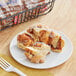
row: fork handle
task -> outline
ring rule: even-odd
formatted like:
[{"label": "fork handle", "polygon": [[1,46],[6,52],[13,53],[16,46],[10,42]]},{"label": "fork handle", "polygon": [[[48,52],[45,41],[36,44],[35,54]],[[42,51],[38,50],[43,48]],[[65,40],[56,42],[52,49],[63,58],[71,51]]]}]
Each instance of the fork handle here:
[{"label": "fork handle", "polygon": [[26,75],[22,72],[16,68],[15,67],[13,71],[18,74],[20,75],[18,76],[28,76]]}]

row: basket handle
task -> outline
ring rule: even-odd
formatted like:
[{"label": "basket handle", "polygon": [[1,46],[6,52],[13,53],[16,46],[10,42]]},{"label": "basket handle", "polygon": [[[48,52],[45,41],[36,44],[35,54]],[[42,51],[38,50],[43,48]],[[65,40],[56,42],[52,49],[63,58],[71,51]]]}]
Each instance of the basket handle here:
[{"label": "basket handle", "polygon": [[51,0],[53,1],[49,0],[49,4],[50,2],[51,4],[48,9],[51,9],[47,12],[39,15],[40,16],[45,15],[49,13],[53,8],[55,0]]}]

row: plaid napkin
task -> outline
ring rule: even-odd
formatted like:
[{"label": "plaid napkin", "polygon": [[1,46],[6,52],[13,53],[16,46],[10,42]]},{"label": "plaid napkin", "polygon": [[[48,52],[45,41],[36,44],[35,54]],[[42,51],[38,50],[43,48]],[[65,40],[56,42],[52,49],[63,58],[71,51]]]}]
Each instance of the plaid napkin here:
[{"label": "plaid napkin", "polygon": [[[39,6],[44,4],[47,3],[49,0],[0,0],[0,19],[2,19],[13,15],[28,9],[27,10],[36,7],[36,6]],[[20,14],[20,15],[15,17],[15,18],[12,17],[13,18],[5,19],[5,20],[2,20],[2,22],[0,21],[0,29],[5,28],[5,27],[12,26],[13,24],[17,24],[17,20],[18,20],[18,25],[21,22],[21,19],[22,19],[22,22],[24,22],[24,16],[25,16],[25,13],[23,13],[22,15]],[[34,15],[39,12],[39,8],[37,10],[36,9],[33,9],[33,14],[32,15]],[[42,13],[46,9],[46,6],[44,7],[40,10]],[[26,16],[28,16],[28,14],[29,12],[26,12]],[[31,13],[32,11],[30,12],[30,16],[31,16]],[[45,9],[44,8],[45,8]],[[36,11],[36,12],[35,12]],[[30,18],[30,17],[29,18]]]}]

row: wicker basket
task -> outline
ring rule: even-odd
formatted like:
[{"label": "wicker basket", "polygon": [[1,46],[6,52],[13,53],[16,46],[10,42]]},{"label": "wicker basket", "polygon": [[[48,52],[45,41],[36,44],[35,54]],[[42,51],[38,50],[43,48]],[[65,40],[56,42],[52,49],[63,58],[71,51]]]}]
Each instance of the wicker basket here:
[{"label": "wicker basket", "polygon": [[5,18],[1,19],[0,20],[0,31],[7,28],[15,25],[20,24],[24,22],[26,22],[32,19],[34,19],[40,16],[48,14],[52,9],[54,5],[55,0],[50,0],[52,1],[49,0],[49,2],[45,4],[41,5],[31,9],[23,11],[19,13]]}]

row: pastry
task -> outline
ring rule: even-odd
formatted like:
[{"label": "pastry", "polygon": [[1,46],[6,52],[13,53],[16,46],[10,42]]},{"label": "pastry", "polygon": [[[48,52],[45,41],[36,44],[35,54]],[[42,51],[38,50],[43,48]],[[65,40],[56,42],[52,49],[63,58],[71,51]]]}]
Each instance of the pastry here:
[{"label": "pastry", "polygon": [[64,47],[64,40],[61,38],[62,37],[57,34],[53,32],[51,32],[49,38],[49,43],[48,43],[51,47],[52,51],[57,52],[61,52],[63,47]]},{"label": "pastry", "polygon": [[46,30],[41,30],[39,33],[39,40],[40,42],[44,42],[44,43],[48,44],[49,40],[49,36],[50,32]]},{"label": "pastry", "polygon": [[46,55],[47,56],[50,52],[50,46],[46,45],[45,43],[37,42],[35,43],[34,44],[34,45],[30,47],[26,47],[25,50],[26,51],[25,54],[28,59],[33,63],[41,63],[45,62]]},{"label": "pastry", "polygon": [[18,47],[24,50],[26,46],[30,46],[33,45],[34,41],[34,40],[33,36],[29,34],[26,32],[25,33],[18,35],[17,39],[17,43]]},{"label": "pastry", "polygon": [[26,31],[33,35],[36,39],[38,41],[43,42],[47,44],[48,43],[49,33],[51,33],[47,31],[46,27],[42,26],[43,25],[39,25],[35,26],[31,28],[30,28]]},{"label": "pastry", "polygon": [[57,33],[50,30],[47,29],[49,28],[39,25],[32,27],[28,29],[27,30],[26,32],[19,35],[18,34],[17,41],[18,47],[24,50],[25,52],[25,56],[26,54],[27,60],[28,58],[30,62],[35,63],[44,63],[47,55],[50,54],[50,50],[54,51],[52,52],[57,52],[57,53],[62,51],[62,50],[64,46],[64,41],[62,37],[58,34]]}]

